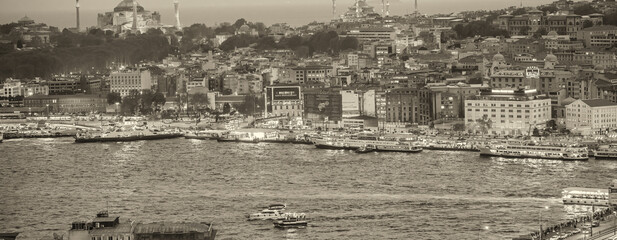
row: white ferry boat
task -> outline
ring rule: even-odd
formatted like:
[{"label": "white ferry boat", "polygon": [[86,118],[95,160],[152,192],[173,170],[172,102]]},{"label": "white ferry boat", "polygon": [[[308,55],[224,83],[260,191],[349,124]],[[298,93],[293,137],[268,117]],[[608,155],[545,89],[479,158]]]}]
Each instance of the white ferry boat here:
[{"label": "white ferry boat", "polygon": [[303,228],[307,227],[308,223],[305,214],[292,214],[290,215],[285,217],[284,219],[278,220],[274,222],[274,226],[278,228]]},{"label": "white ferry boat", "polygon": [[504,144],[500,144],[488,146],[479,146],[480,154],[484,156],[491,156],[515,158],[538,158],[547,159],[570,160],[588,160],[589,156],[587,147],[577,146],[539,145],[528,143],[506,143]]},{"label": "white ferry boat", "polygon": [[595,152],[594,157],[597,159],[617,159],[617,144],[612,144],[608,145],[604,145],[599,147]]},{"label": "white ferry boat", "polygon": [[392,152],[418,152],[422,151],[422,147],[415,146],[407,142],[403,142],[392,139],[381,139],[377,137],[365,137],[345,138],[341,138],[336,137],[332,138],[323,138],[314,140],[314,144],[317,148],[328,149],[359,150],[357,149],[369,147],[375,151]]},{"label": "white ferry boat", "polygon": [[251,214],[247,216],[249,221],[256,220],[275,220],[284,218],[284,213],[278,210],[269,209],[265,209],[258,213]]},{"label": "white ferry boat", "polygon": [[248,215],[247,217],[249,221],[260,220],[280,220],[295,216],[303,216],[306,214],[302,213],[286,213],[281,210],[269,209],[265,209],[261,211],[261,212]]},{"label": "white ferry boat", "polygon": [[562,191],[563,196],[562,199],[564,204],[584,205],[607,206],[609,205],[609,194],[608,189],[579,188],[574,187],[570,188],[567,188]]}]

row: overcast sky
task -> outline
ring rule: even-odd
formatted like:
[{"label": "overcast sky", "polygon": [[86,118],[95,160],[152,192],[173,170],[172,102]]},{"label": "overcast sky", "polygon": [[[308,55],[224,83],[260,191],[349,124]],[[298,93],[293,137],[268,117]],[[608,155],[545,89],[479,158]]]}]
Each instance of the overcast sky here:
[{"label": "overcast sky", "polygon": [[[181,18],[184,25],[195,23],[205,23],[209,25],[226,21],[230,22],[242,17],[254,22],[260,21],[269,24],[280,22],[287,22],[293,25],[301,25],[315,20],[320,21],[327,21],[332,18],[331,5],[333,0],[192,0],[180,0],[181,12]],[[75,0],[0,0],[0,24],[15,21],[26,15],[38,22],[44,22],[52,26],[67,27],[74,26],[75,18],[74,8]],[[480,9],[498,9],[521,4],[521,0],[418,0],[420,11],[424,13],[448,13]],[[84,27],[96,25],[96,14],[112,10],[121,0],[80,0],[81,10],[81,22]],[[173,24],[173,0],[140,0],[139,3],[147,10],[161,12],[163,23]],[[413,0],[390,0],[392,14],[400,15],[412,12]],[[356,1],[354,0],[337,0],[337,14],[341,14]],[[535,6],[552,2],[554,0],[523,0],[524,6]],[[368,0],[370,5],[374,6],[376,11],[381,12],[381,0]]]}]

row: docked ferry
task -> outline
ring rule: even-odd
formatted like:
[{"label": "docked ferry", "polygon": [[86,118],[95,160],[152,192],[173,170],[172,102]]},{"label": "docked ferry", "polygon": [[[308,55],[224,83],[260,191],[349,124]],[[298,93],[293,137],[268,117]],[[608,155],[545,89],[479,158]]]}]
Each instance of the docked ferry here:
[{"label": "docked ferry", "polygon": [[588,160],[589,156],[587,147],[559,145],[538,145],[531,143],[507,143],[503,144],[500,144],[488,146],[478,146],[481,156],[492,156],[514,158],[537,158],[546,159],[569,160]]},{"label": "docked ferry", "polygon": [[609,206],[609,193],[608,189],[604,189],[582,188],[573,187],[564,189],[562,193],[563,195],[562,199],[564,204],[582,205]]},{"label": "docked ferry", "polygon": [[611,144],[609,145],[605,145],[601,146],[596,150],[595,151],[594,157],[597,159],[617,159],[617,144]]},{"label": "docked ferry", "polygon": [[117,131],[111,132],[89,133],[90,132],[82,133],[78,133],[75,137],[75,142],[79,143],[102,142],[125,142],[129,141],[152,140],[168,139],[181,137],[184,135],[180,132],[164,131],[160,131],[140,130],[138,131]]},{"label": "docked ferry", "polygon": [[345,138],[338,138],[330,138],[314,139],[314,145],[318,148],[324,149],[347,150],[357,150],[362,148],[371,147],[374,151],[393,152],[420,152],[422,148],[414,146],[410,143],[401,142],[396,140],[390,140],[380,139],[377,137],[367,137]]}]

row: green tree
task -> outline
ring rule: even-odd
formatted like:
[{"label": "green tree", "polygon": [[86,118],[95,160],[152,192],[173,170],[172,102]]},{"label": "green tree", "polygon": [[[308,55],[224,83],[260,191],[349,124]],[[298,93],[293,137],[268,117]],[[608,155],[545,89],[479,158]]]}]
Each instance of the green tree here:
[{"label": "green tree", "polygon": [[480,128],[481,132],[484,134],[488,134],[489,131],[492,127],[493,122],[492,121],[488,116],[488,115],[485,114],[482,116],[483,117],[476,120],[477,123]]},{"label": "green tree", "polygon": [[587,28],[592,27],[594,26],[593,22],[589,20],[585,20],[583,23],[583,28]]},{"label": "green tree", "polygon": [[593,7],[591,3],[586,3],[588,4],[582,4],[578,5],[573,8],[573,13],[579,15],[587,15],[595,13],[598,13],[599,11]]},{"label": "green tree", "polygon": [[194,110],[200,110],[200,111],[207,107],[209,103],[209,100],[207,94],[201,93],[194,93],[196,94],[191,94],[189,97],[189,101],[191,105]]},{"label": "green tree", "polygon": [[526,26],[523,27],[522,26],[519,32],[519,34],[525,36],[529,35],[529,30],[530,32],[531,28],[532,27]]},{"label": "green tree", "polygon": [[165,105],[166,101],[166,99],[163,93],[158,92],[156,93],[155,93],[152,100],[155,106],[161,106]]},{"label": "green tree", "polygon": [[527,10],[524,8],[519,8],[515,10],[514,10],[511,15],[518,16],[518,15],[522,15],[527,13]]},{"label": "green tree", "polygon": [[546,29],[547,28],[541,27],[533,34],[534,39],[535,38],[539,38],[538,39],[545,35],[549,34],[548,33]]}]

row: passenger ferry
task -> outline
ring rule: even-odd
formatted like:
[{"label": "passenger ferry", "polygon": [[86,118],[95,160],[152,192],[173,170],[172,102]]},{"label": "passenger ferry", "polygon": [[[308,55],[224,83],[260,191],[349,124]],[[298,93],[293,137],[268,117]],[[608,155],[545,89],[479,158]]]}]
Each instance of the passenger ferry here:
[{"label": "passenger ferry", "polygon": [[278,228],[305,228],[308,224],[305,214],[291,214],[293,215],[286,216],[284,219],[275,221],[274,226]]},{"label": "passenger ferry", "polygon": [[609,193],[608,189],[579,188],[574,187],[570,188],[567,188],[562,191],[563,197],[562,199],[564,204],[584,205],[607,206],[609,205]]},{"label": "passenger ferry", "polygon": [[102,132],[94,133],[88,132],[75,134],[75,143],[107,142],[126,142],[130,141],[151,140],[169,139],[174,138],[182,137],[184,135],[180,132],[174,131],[145,130],[133,130],[129,131],[124,131]]},{"label": "passenger ferry", "polygon": [[597,159],[617,159],[617,144],[612,144],[608,145],[603,145],[598,148],[595,152],[594,157]]},{"label": "passenger ferry", "polygon": [[381,139],[377,137],[370,137],[366,136],[364,137],[340,138],[336,137],[330,138],[315,139],[314,144],[317,148],[326,149],[332,149],[355,150],[368,147],[374,149],[374,151],[393,152],[420,152],[423,148],[412,145],[411,143],[401,142],[394,139]]},{"label": "passenger ferry", "polygon": [[196,131],[188,132],[185,134],[185,138],[188,139],[208,140],[216,140],[218,137],[224,133],[221,131],[211,131],[205,130],[207,131]]},{"label": "passenger ferry", "polygon": [[265,209],[261,211],[261,212],[248,215],[247,217],[249,221],[258,220],[273,220],[282,219],[285,217],[285,213],[284,213],[279,210],[267,209]]},{"label": "passenger ferry", "polygon": [[589,156],[587,147],[575,146],[539,145],[531,143],[506,143],[504,144],[500,144],[489,146],[478,146],[481,155],[486,156],[491,156],[515,158],[539,158],[546,159],[569,160],[588,160]]}]

